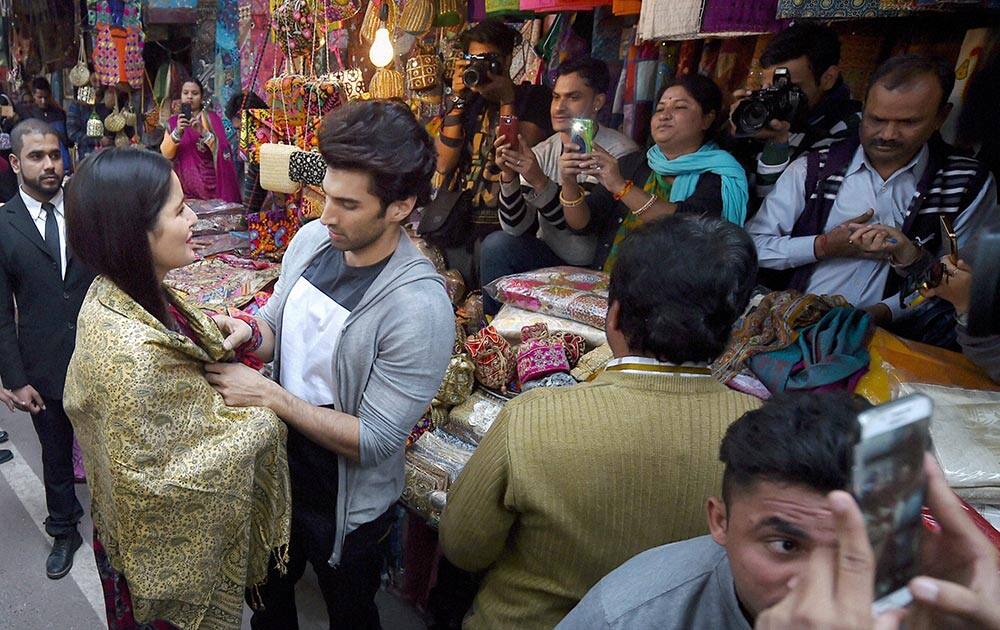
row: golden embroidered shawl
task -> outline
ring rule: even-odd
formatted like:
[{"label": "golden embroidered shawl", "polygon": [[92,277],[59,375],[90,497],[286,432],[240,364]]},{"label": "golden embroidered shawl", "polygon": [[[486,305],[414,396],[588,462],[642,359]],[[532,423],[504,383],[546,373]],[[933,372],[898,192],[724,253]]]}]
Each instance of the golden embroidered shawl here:
[{"label": "golden embroidered shawl", "polygon": [[171,301],[181,311],[200,340],[199,346],[180,333],[172,332],[105,277],[95,279],[79,315],[77,343],[67,374],[64,404],[82,447],[91,491],[94,524],[114,568],[125,575],[132,595],[135,618],[142,623],[161,618],[183,629],[239,629],[245,589],[263,581],[272,555],[280,562],[289,538],[290,499],[285,426],[269,409],[227,407],[203,376],[203,364],[233,357],[221,347],[223,338],[211,319],[170,292]]}]

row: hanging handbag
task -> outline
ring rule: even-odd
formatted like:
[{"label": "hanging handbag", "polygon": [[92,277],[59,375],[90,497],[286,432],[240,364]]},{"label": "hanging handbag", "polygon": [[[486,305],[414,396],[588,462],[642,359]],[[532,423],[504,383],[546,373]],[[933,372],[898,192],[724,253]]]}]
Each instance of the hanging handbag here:
[{"label": "hanging handbag", "polygon": [[116,100],[114,110],[105,118],[104,125],[106,131],[113,133],[117,133],[123,130],[125,126],[125,117],[120,111]]},{"label": "hanging handbag", "polygon": [[369,90],[373,98],[380,99],[402,98],[405,94],[404,87],[404,79],[402,74],[395,70],[388,68],[378,68],[373,76],[369,88]]},{"label": "hanging handbag", "polygon": [[80,46],[77,64],[69,71],[69,77],[71,84],[75,87],[80,88],[88,85],[90,78],[90,72],[87,65],[85,45],[82,35],[80,41]]},{"label": "hanging handbag", "polygon": [[275,192],[289,194],[297,192],[301,185],[291,179],[289,175],[291,155],[299,149],[292,145],[273,143],[265,143],[260,146],[260,182],[263,189]]},{"label": "hanging handbag", "polygon": [[407,3],[402,12],[400,19],[400,28],[405,32],[418,36],[425,34],[432,28],[434,19],[434,6],[432,0],[407,0]]},{"label": "hanging handbag", "polygon": [[86,125],[86,135],[90,138],[99,138],[103,136],[105,129],[104,125],[95,109],[92,113]]},{"label": "hanging handbag", "polygon": [[327,170],[327,164],[320,153],[313,151],[306,151],[296,150],[289,157],[289,178],[293,181],[308,185],[321,187]]},{"label": "hanging handbag", "polygon": [[91,86],[87,85],[77,89],[77,100],[88,105],[94,105],[96,102],[96,90]]}]

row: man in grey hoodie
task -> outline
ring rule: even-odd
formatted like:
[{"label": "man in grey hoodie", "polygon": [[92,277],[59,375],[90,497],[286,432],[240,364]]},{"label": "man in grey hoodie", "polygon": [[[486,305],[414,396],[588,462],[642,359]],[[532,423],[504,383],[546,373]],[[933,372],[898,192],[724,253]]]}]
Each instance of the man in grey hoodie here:
[{"label": "man in grey hoodie", "polygon": [[262,361],[274,361],[274,382],[240,364],[209,364],[206,376],[230,405],[270,407],[289,425],[288,453],[293,505],[288,571],[284,576],[273,570],[261,588],[251,627],[297,629],[294,587],[309,562],[316,572],[333,628],[380,628],[375,600],[394,504],[403,489],[405,440],[439,388],[455,340],[453,312],[441,278],[399,227],[415,206],[427,203],[435,160],[433,142],[403,103],[384,101],[348,103],[324,119],[318,144],[328,166],[323,186],[327,201],[321,218],[303,227],[291,242],[275,292],[257,319],[216,318],[230,348],[253,351]]}]

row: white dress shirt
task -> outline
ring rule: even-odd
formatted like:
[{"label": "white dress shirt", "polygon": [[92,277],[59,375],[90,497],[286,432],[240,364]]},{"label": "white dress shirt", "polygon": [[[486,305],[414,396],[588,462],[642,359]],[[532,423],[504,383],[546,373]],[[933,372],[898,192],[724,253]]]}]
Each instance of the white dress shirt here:
[{"label": "white dress shirt", "polygon": [[[626,356],[612,359],[605,365],[605,369],[614,367],[623,366],[620,371],[624,373],[643,374],[650,373],[640,368],[648,367],[681,368],[677,371],[664,371],[663,374],[687,378],[714,378],[707,371],[709,365],[702,363],[689,362],[682,364],[675,364],[667,362],[662,362],[654,358],[637,356]],[[684,368],[699,368],[698,370],[684,371]],[[634,365],[636,369],[628,369]],[[706,373],[701,373],[704,369]]]},{"label": "white dress shirt", "polygon": [[[873,209],[875,214],[869,222],[901,228],[917,186],[929,162],[929,150],[926,144],[910,163],[884,180],[870,164],[862,147],[858,148],[847,170],[823,231],[828,232],[838,225]],[[759,212],[745,225],[756,246],[761,267],[773,269],[787,269],[817,262],[814,252],[814,236],[791,237],[792,229],[805,208],[806,156],[792,163],[779,179],[773,191],[765,200]],[[894,319],[904,314],[897,295],[882,299],[890,266],[887,261],[852,258],[832,258],[819,261],[810,279],[807,292],[822,295],[841,295],[859,309],[883,303],[892,311]],[[954,223],[960,248],[989,221],[998,201],[996,183],[991,175],[976,198]]]},{"label": "white dress shirt", "polygon": [[[61,276],[65,280],[66,266],[66,255],[67,249],[66,228],[63,203],[64,197],[62,189],[49,201],[56,207],[56,215],[60,238]],[[42,207],[42,202],[36,200],[19,188],[20,196],[44,241],[45,237],[45,229],[47,214]]]}]

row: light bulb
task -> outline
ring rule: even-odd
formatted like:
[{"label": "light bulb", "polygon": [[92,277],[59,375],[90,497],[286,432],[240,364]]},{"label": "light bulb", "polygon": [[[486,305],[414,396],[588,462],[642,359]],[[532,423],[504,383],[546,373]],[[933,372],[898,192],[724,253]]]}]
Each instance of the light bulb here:
[{"label": "light bulb", "polygon": [[388,29],[384,27],[377,29],[369,54],[370,60],[375,66],[381,68],[389,65],[392,61],[394,53],[393,46],[389,34]]}]

